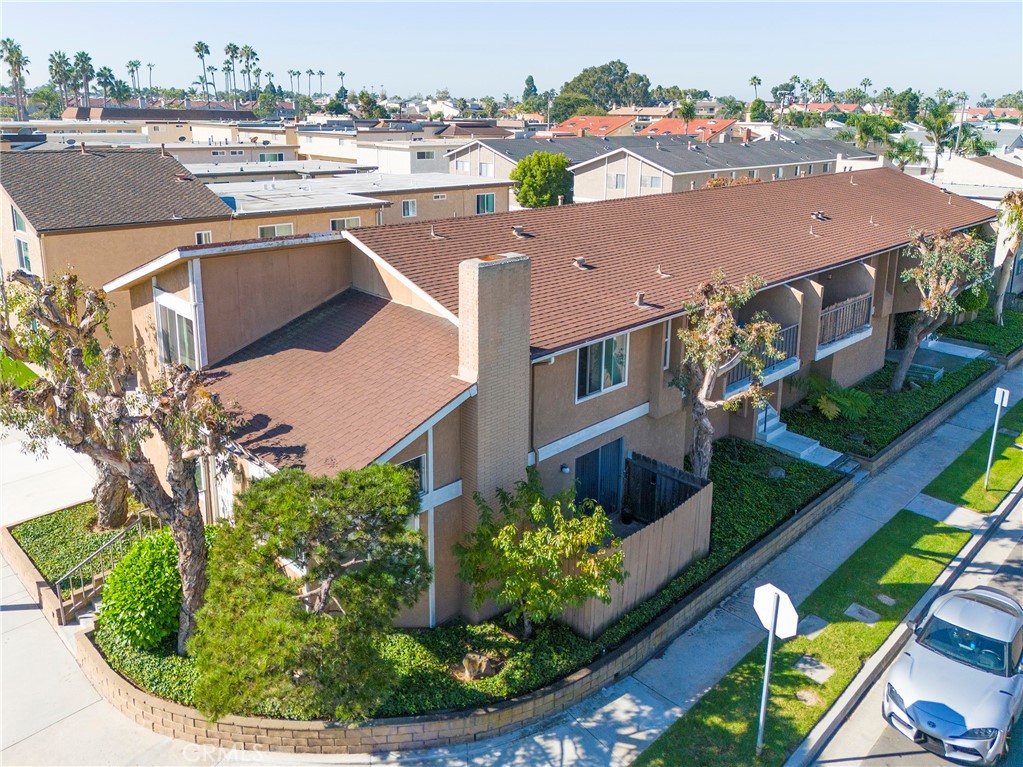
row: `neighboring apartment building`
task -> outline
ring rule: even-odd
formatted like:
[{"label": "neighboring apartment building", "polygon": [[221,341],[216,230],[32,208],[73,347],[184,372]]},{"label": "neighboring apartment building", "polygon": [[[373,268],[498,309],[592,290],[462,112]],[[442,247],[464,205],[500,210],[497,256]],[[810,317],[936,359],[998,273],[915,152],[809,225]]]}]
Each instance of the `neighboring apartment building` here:
[{"label": "neighboring apartment building", "polygon": [[576,115],[558,124],[551,129],[551,134],[565,136],[569,135],[602,137],[635,135],[637,118],[631,115],[621,116],[580,116]]},{"label": "neighboring apartment building", "polygon": [[733,140],[733,133],[738,121],[734,119],[695,119],[687,121],[673,118],[668,118],[657,121],[637,133],[637,135],[648,136],[664,136],[668,135],[687,136],[706,143],[714,142],[719,143],[725,143]]},{"label": "neighboring apartment building", "polygon": [[[213,388],[248,419],[235,439],[244,475],[251,479],[290,465],[323,474],[385,461],[416,467],[423,491],[418,526],[424,533],[434,577],[428,593],[399,620],[402,625],[430,626],[461,617],[476,618],[451,548],[478,520],[474,492],[489,498],[536,466],[549,493],[574,486],[581,497],[594,497],[614,516],[622,507],[624,470],[644,456],[680,468],[693,439],[688,401],[671,383],[683,355],[675,332],[687,322],[682,306],[699,283],[720,270],[735,278],[758,273],[766,284],[740,313],[740,321],[762,310],[783,326],[778,345],[786,357],[764,372],[774,404],[791,404],[803,395],[790,376],[815,371],[847,386],[883,366],[896,312],[916,309],[919,298],[899,280],[909,229],[989,227],[995,213],[888,168],[847,175],[824,175],[764,184],[400,226],[178,248],[107,284],[108,291],[130,291],[134,325],[153,371],[161,360],[207,368]],[[757,437],[758,413],[747,407],[734,413],[718,410],[711,415],[717,436]],[[204,500],[210,516],[229,516],[234,492],[248,480],[231,475],[207,482]],[[749,384],[748,372],[739,366],[720,376],[713,396],[735,393]],[[710,528],[681,543],[700,547]]]},{"label": "neighboring apartment building", "polygon": [[676,108],[672,105],[667,105],[663,106],[639,106],[617,107],[608,111],[608,115],[614,117],[630,117],[635,119],[635,124],[637,129],[641,126],[648,125],[655,121],[670,117]]},{"label": "neighboring apartment building", "polygon": [[[357,173],[366,173],[378,170],[373,166],[369,166],[322,160],[276,160],[271,161],[213,162],[183,162],[188,171],[206,184],[230,181],[263,181],[327,177]],[[264,154],[260,151],[256,156]]]},{"label": "neighboring apartment building", "polygon": [[569,167],[574,176],[574,202],[589,202],[700,189],[715,177],[731,178],[748,177],[765,181],[833,173],[843,169],[840,165],[843,159],[860,158],[882,163],[872,154],[841,142],[831,141],[770,142],[710,144],[676,139],[669,141],[648,141],[619,148]]},{"label": "neighboring apartment building", "polygon": [[167,153],[171,154],[183,164],[187,165],[199,163],[238,164],[284,162],[295,162],[298,158],[297,145],[276,144],[272,145],[250,142],[235,142],[216,145],[205,143],[167,143],[164,148]]}]

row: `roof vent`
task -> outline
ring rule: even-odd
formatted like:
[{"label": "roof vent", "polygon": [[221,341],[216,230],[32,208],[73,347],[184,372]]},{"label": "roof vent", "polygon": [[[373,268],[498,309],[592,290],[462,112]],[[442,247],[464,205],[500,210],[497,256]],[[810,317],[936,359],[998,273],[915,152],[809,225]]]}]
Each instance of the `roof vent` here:
[{"label": "roof vent", "polygon": [[672,275],[663,271],[661,265],[658,265],[656,272],[657,275],[663,279],[672,277]]},{"label": "roof vent", "polygon": [[524,226],[517,225],[512,227],[513,234],[518,238],[522,238],[524,231]]},{"label": "roof vent", "polygon": [[645,307],[645,291],[637,291],[635,305],[638,307]]},{"label": "roof vent", "polygon": [[435,231],[434,225],[431,223],[430,234],[430,238],[434,240],[443,240],[448,239],[442,235],[438,235]]},{"label": "roof vent", "polygon": [[161,150],[160,157],[163,158],[167,158],[170,156],[166,154],[165,148],[165,144],[161,143]]},{"label": "roof vent", "polygon": [[586,263],[585,257],[580,256],[574,258],[573,261],[574,264],[577,268],[585,270],[591,268]]},{"label": "roof vent", "polygon": [[184,172],[175,174],[175,182],[186,182],[191,180],[188,174]]}]

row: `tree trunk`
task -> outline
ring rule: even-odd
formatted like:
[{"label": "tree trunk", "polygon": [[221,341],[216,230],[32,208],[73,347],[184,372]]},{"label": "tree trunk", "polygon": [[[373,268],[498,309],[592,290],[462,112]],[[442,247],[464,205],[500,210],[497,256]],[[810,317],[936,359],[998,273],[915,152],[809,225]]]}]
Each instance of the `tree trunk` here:
[{"label": "tree trunk", "polygon": [[179,628],[177,640],[177,654],[184,656],[187,652],[187,644],[195,629],[195,616],[203,603],[207,582],[206,568],[207,556],[203,521],[200,515],[196,514],[178,514],[176,523],[170,529],[178,549],[178,570],[182,584],[182,602],[179,614]]},{"label": "tree trunk", "polygon": [[1005,296],[1012,276],[1013,266],[1011,258],[1008,255],[1000,266],[996,286],[995,299],[993,305],[993,323],[1001,327],[1004,323],[1003,314]]},{"label": "tree trunk", "polygon": [[692,416],[694,425],[692,461],[693,473],[701,479],[708,479],[709,471],[713,448],[713,427],[707,413],[707,408],[699,397],[693,397]]},{"label": "tree trunk", "polygon": [[533,632],[533,625],[528,611],[523,611],[523,635],[524,639],[528,639],[532,638]]},{"label": "tree trunk", "polygon": [[907,336],[906,344],[896,368],[889,390],[893,394],[901,391],[916,351],[924,339],[939,328],[948,317],[943,313],[938,317],[928,321],[922,314],[917,317]]},{"label": "tree trunk", "polygon": [[127,507],[128,485],[126,478],[105,464],[94,459],[93,463],[97,471],[97,479],[92,488],[98,517],[98,528],[105,530],[112,530],[122,528],[127,521],[128,511]]}]

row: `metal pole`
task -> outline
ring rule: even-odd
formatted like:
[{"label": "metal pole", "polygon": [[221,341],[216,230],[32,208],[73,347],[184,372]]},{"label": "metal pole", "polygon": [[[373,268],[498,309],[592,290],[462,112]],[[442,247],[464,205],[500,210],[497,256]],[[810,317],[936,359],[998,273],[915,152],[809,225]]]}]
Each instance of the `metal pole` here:
[{"label": "metal pole", "polygon": [[988,459],[984,486],[985,492],[988,488],[989,478],[993,458],[993,454],[997,437],[1001,406],[1001,401],[999,400],[996,404],[996,415],[993,430]]},{"label": "metal pole", "polygon": [[763,746],[767,703],[769,694],[769,685],[772,662],[774,641],[777,624],[779,601],[779,596],[777,591],[774,596],[771,625],[768,642],[762,694],[759,717],[759,723],[756,747],[756,755],[761,757]]}]

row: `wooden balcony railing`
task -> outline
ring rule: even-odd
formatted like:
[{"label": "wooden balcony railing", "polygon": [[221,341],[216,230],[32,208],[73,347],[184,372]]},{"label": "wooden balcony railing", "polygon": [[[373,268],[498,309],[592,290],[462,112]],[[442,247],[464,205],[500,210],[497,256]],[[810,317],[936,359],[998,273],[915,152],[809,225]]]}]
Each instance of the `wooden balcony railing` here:
[{"label": "wooden balcony railing", "polygon": [[869,293],[846,299],[825,309],[821,313],[818,346],[822,346],[845,338],[869,326],[871,310],[871,297]]},{"label": "wooden balcony railing", "polygon": [[[798,333],[799,327],[798,323],[784,328],[777,333],[774,340],[774,347],[785,356],[778,358],[772,358],[765,361],[767,370],[788,360],[798,356]],[[726,380],[726,387],[751,378],[752,372],[749,366],[741,362],[728,372]]]}]

